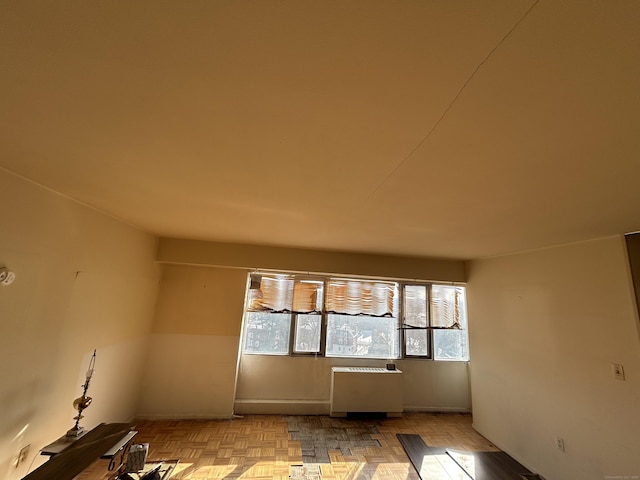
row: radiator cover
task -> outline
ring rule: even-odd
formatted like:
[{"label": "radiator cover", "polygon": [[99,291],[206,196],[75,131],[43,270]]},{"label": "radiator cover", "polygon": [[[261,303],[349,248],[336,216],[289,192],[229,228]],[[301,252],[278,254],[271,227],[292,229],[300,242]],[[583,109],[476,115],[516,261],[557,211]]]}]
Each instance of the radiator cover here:
[{"label": "radiator cover", "polygon": [[330,415],[336,417],[345,416],[349,413],[364,412],[383,412],[390,416],[401,416],[403,409],[403,379],[401,370],[388,370],[384,368],[368,367],[332,367]]}]

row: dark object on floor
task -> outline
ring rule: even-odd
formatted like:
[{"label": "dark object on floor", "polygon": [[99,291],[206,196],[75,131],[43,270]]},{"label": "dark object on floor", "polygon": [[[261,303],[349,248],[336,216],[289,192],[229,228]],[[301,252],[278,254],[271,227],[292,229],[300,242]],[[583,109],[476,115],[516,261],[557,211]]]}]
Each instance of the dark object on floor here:
[{"label": "dark object on floor", "polygon": [[162,466],[162,463],[160,463],[155,466],[151,468],[151,469],[140,476],[140,480],[161,480],[160,470]]},{"label": "dark object on floor", "polygon": [[127,456],[126,462],[125,473],[137,472],[143,470],[146,462],[149,448],[149,444],[147,442],[142,444],[133,444],[131,447]]},{"label": "dark object on floor", "polygon": [[452,459],[447,456],[445,448],[430,447],[426,445],[419,435],[411,434],[395,434],[400,442],[417,472],[423,480],[452,478],[447,474],[447,470],[455,469],[458,474],[463,472]]},{"label": "dark object on floor", "polygon": [[125,480],[168,480],[172,475],[176,467],[179,463],[179,459],[172,459],[170,460],[163,460],[147,461],[144,467],[141,471],[134,473],[133,472],[120,477],[118,478]]},{"label": "dark object on floor", "polygon": [[500,451],[494,452],[474,452],[427,446],[419,435],[411,434],[397,434],[398,439],[402,445],[419,475],[426,480],[427,476],[422,477],[428,468],[431,476],[434,469],[439,469],[444,476],[447,472],[457,468],[458,472],[464,471],[471,480],[510,480],[535,479],[536,477],[523,477],[523,475],[534,475],[530,471],[504,452]]}]

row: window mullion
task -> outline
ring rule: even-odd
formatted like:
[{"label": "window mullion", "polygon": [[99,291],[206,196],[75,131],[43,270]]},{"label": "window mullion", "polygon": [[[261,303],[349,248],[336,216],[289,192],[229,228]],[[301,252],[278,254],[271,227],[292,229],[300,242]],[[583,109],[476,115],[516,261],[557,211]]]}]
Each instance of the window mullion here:
[{"label": "window mullion", "polygon": [[327,327],[328,323],[328,316],[326,312],[327,298],[328,294],[327,290],[327,279],[323,277],[323,298],[321,314],[321,323],[320,346],[320,350],[319,354],[322,356],[326,356]]},{"label": "window mullion", "polygon": [[294,355],[295,340],[296,330],[298,326],[297,314],[292,311],[290,321],[290,327],[289,350],[289,356]]},{"label": "window mullion", "polygon": [[[432,286],[430,283],[426,288],[427,295],[426,296],[426,302],[427,326],[432,326],[431,322],[432,316],[431,302],[432,294]],[[428,328],[427,333],[427,357],[433,359],[434,357],[434,351],[433,353],[434,342],[433,340],[434,330]]]},{"label": "window mullion", "polygon": [[406,357],[406,330],[402,327],[406,325],[407,320],[405,316],[405,305],[406,285],[402,284],[399,286],[401,294],[399,301],[399,308],[398,323],[397,327],[399,331],[400,339],[399,337],[400,345],[400,358],[402,359]]}]

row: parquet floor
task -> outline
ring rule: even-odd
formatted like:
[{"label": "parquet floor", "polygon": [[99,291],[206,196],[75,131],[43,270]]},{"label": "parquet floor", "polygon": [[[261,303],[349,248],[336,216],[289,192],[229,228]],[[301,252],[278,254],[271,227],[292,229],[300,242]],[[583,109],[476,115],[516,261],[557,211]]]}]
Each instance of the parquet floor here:
[{"label": "parquet floor", "polygon": [[171,479],[202,480],[206,479],[281,480],[307,479],[312,480],[360,480],[371,479],[420,480],[396,437],[396,433],[418,433],[428,445],[476,451],[493,451],[498,449],[471,428],[472,418],[467,414],[406,413],[400,418],[381,418],[375,420],[378,433],[370,436],[378,440],[381,446],[355,447],[348,450],[329,450],[330,463],[303,464],[303,454],[300,441],[293,440],[287,429],[286,417],[278,415],[251,415],[231,420],[138,421],[136,443],[150,443],[148,460],[177,459],[181,460]]}]

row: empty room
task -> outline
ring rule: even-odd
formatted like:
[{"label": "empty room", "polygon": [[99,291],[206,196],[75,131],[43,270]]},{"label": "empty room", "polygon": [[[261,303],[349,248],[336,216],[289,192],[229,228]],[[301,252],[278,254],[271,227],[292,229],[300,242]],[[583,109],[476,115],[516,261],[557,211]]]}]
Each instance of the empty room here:
[{"label": "empty room", "polygon": [[640,135],[640,3],[634,0],[333,1],[215,0],[96,2],[0,1],[0,479],[290,479],[294,480],[503,478],[561,480],[640,479]]}]

